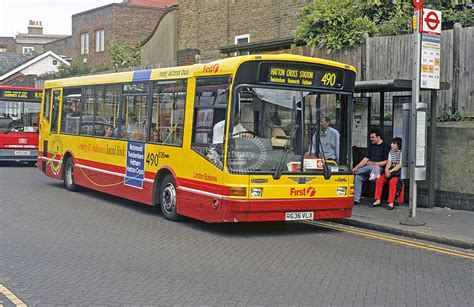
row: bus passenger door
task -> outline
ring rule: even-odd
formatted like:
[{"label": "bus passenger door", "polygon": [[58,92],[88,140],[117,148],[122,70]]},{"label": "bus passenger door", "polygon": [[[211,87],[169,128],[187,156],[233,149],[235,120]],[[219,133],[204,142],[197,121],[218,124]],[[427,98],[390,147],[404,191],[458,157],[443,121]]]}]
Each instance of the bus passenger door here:
[{"label": "bus passenger door", "polygon": [[46,166],[48,154],[48,148],[50,128],[51,106],[51,89],[45,89],[43,96],[43,102],[40,119],[39,126],[39,151],[38,166],[44,174],[46,172]]},{"label": "bus passenger door", "polygon": [[41,140],[43,163],[41,163],[42,171],[47,174],[48,170],[48,163],[54,176],[59,174],[61,163],[59,157],[62,153],[61,143],[58,137],[59,125],[60,107],[61,89],[55,89],[51,90],[47,89],[45,93],[45,102],[43,108],[43,119],[41,125],[41,134],[42,138]]}]

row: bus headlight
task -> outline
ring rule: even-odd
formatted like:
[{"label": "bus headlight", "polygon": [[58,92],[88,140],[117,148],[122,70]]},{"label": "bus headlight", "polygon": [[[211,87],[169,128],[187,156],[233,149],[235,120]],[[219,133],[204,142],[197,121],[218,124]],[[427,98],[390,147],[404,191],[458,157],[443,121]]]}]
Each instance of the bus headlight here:
[{"label": "bus headlight", "polygon": [[345,187],[337,187],[337,190],[336,195],[339,196],[345,196],[347,192],[347,188]]},{"label": "bus headlight", "polygon": [[251,188],[250,195],[250,197],[262,197],[262,188]]}]

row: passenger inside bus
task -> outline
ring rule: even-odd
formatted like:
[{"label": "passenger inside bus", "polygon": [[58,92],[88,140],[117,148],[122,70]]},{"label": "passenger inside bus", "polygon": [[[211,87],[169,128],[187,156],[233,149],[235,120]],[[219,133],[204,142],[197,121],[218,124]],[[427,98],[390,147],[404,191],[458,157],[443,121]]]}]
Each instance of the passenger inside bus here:
[{"label": "passenger inside bus", "polygon": [[[236,113],[234,117],[234,126],[232,136],[235,137],[253,138],[254,136],[253,134],[249,132],[249,129],[246,129],[240,122],[240,114]],[[224,133],[225,127],[225,120],[222,120],[215,124],[213,130],[213,144],[223,144]]]},{"label": "passenger inside bus", "polygon": [[105,130],[104,131],[104,136],[107,137],[113,137],[114,135],[114,131],[112,127],[113,126],[106,126]]},{"label": "passenger inside bus", "polygon": [[151,136],[151,141],[154,142],[159,142],[160,138],[159,140],[159,132],[156,128],[156,127],[152,129]]},{"label": "passenger inside bus", "polygon": [[131,113],[128,118],[128,122],[126,125],[122,126],[121,135],[122,137],[127,138],[133,140],[144,140],[145,138],[144,127],[138,123],[138,122],[137,118],[135,114]]},{"label": "passenger inside bus", "polygon": [[74,98],[70,98],[66,100],[67,102],[67,104],[66,104],[63,112],[65,113],[67,117],[76,117],[80,116],[80,99]]},{"label": "passenger inside bus", "polygon": [[270,117],[270,121],[268,125],[269,133],[266,135],[270,135],[271,142],[273,147],[283,147],[288,145],[289,141],[289,140],[285,132],[281,127],[281,120],[277,114],[272,114]]}]

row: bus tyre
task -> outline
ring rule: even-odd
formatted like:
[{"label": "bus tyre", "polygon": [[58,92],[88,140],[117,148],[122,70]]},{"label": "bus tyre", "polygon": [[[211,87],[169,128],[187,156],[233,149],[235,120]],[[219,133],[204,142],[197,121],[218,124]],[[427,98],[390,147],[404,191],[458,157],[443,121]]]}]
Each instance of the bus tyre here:
[{"label": "bus tyre", "polygon": [[65,161],[64,172],[64,185],[68,191],[76,191],[78,190],[77,186],[74,182],[74,165],[72,157],[70,157]]},{"label": "bus tyre", "polygon": [[165,176],[163,180],[161,185],[160,196],[160,203],[162,212],[165,218],[169,220],[176,221],[178,220],[177,208],[176,185],[173,176],[169,174],[169,175]]}]

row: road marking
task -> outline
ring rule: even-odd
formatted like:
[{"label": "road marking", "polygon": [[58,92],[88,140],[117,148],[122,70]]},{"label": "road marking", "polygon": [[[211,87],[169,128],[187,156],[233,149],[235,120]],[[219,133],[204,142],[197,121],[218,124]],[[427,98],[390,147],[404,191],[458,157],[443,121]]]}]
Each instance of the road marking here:
[{"label": "road marking", "polygon": [[16,306],[19,307],[27,307],[27,305],[22,301],[12,292],[8,289],[2,284],[0,284],[0,293],[4,295],[8,300]]},{"label": "road marking", "polygon": [[330,222],[324,221],[302,221],[302,223],[332,229],[355,234],[376,239],[409,246],[413,247],[432,251],[453,256],[467,259],[474,260],[474,254],[466,253],[451,249],[411,240],[398,238],[397,237],[385,235],[377,232],[371,232],[355,228],[351,228],[347,226],[338,225]]}]

